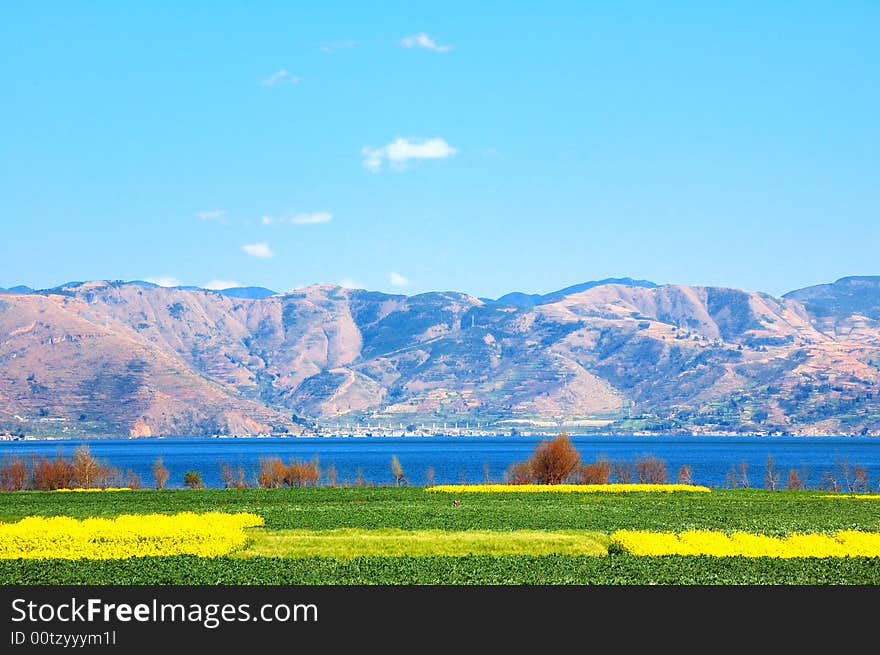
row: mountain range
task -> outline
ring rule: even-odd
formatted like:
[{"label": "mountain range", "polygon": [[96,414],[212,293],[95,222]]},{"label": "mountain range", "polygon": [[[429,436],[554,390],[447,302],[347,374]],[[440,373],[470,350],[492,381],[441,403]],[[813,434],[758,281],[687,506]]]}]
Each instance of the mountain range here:
[{"label": "mountain range", "polygon": [[18,286],[0,294],[0,433],[46,436],[308,434],[360,424],[441,431],[444,424],[466,425],[499,433],[567,427],[575,433],[652,433],[880,434],[880,277],[846,277],[835,282],[793,291],[781,297],[730,288],[657,284],[623,277],[585,283],[548,294],[511,293],[494,300],[449,291],[406,296],[322,284],[284,293],[258,287],[213,291],[191,287],[165,288],[146,282],[95,281],[70,283],[42,291]]}]

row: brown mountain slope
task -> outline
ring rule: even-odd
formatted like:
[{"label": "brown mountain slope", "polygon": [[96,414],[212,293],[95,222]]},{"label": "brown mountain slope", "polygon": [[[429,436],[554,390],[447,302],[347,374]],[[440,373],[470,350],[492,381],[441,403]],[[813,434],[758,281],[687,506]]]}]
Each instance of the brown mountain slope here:
[{"label": "brown mountain slope", "polygon": [[0,310],[0,416],[13,425],[16,421],[41,424],[57,423],[60,431],[71,424],[100,432],[142,436],[153,434],[198,434],[229,433],[249,434],[293,428],[288,417],[261,404],[238,397],[222,385],[198,374],[177,357],[170,356],[141,336],[136,329],[114,321],[80,299],[62,296],[8,296]]},{"label": "brown mountain slope", "polygon": [[507,426],[511,422],[610,422],[610,430],[839,432],[850,433],[880,428],[877,387],[880,382],[880,331],[871,321],[845,333],[842,327],[859,317],[837,318],[829,330],[797,300],[715,287],[600,285],[533,307],[508,306],[452,292],[399,296],[321,285],[256,300],[232,298],[211,291],[149,288],[136,284],[92,282],[29,295],[4,294],[0,300],[0,429],[62,425],[71,431],[171,434],[236,433],[307,429],[316,422],[477,422]]}]

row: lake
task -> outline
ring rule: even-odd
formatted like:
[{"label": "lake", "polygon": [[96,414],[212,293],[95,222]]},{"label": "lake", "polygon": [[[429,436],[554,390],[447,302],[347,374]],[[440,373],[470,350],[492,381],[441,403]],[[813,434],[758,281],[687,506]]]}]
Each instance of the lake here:
[{"label": "lake", "polygon": [[[153,486],[151,465],[160,455],[170,472],[169,486],[182,487],[184,471],[197,469],[208,487],[221,487],[220,465],[243,466],[252,485],[262,457],[279,456],[286,462],[293,458],[305,460],[318,456],[323,472],[331,463],[337,470],[339,484],[353,483],[359,471],[366,481],[381,485],[393,483],[390,466],[391,457],[396,454],[411,485],[425,484],[427,470],[433,467],[436,483],[483,483],[486,478],[499,483],[510,463],[527,459],[541,439],[534,437],[352,437],[276,438],[231,438],[164,439],[156,438],[73,441],[0,441],[0,455],[70,455],[77,446],[87,443],[92,455],[124,471],[130,468],[139,474],[145,486]],[[880,482],[880,437],[666,437],[576,436],[571,438],[586,463],[602,455],[612,461],[631,460],[649,453],[665,461],[672,482],[679,465],[689,464],[695,484],[723,488],[729,469],[747,461],[751,486],[762,487],[767,456],[772,455],[784,481],[790,468],[808,472],[807,486],[820,487],[823,475],[844,461],[867,468],[872,489]]]}]

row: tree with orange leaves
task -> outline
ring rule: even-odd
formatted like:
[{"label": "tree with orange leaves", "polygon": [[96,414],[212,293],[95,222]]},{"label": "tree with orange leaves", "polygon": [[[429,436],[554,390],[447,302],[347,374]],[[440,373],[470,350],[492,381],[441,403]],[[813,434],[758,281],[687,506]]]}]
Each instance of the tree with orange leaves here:
[{"label": "tree with orange leaves", "polygon": [[581,463],[580,455],[571,442],[567,433],[563,431],[553,439],[540,442],[529,461],[533,477],[538,484],[560,484],[576,472]]}]

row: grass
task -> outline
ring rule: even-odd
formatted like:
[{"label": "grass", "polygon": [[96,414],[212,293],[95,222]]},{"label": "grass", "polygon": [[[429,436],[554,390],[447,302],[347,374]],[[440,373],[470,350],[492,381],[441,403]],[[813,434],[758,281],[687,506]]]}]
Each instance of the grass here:
[{"label": "grass", "polygon": [[794,532],[832,532],[845,529],[880,531],[880,515],[874,502],[847,502],[845,494],[829,497],[826,491],[715,490],[701,494],[476,494],[459,497],[460,505],[453,508],[453,495],[425,493],[421,488],[326,488],[282,489],[133,491],[86,494],[43,492],[0,493],[0,520],[11,521],[30,515],[86,517],[138,513],[195,511],[251,512],[264,516],[266,529],[297,529],[324,530],[340,528],[426,530],[582,530],[609,534],[618,529],[630,529],[677,532],[693,529],[739,530],[780,536]]},{"label": "grass", "polygon": [[562,555],[522,556],[412,557],[372,557],[343,560],[323,557],[311,558],[202,558],[185,556],[96,561],[50,560],[41,565],[25,560],[0,561],[0,580],[7,585],[84,585],[219,585],[462,585],[471,584],[494,585],[771,585],[880,585],[880,558],[823,559],[721,558],[674,556],[644,557],[625,555],[575,557]]},{"label": "grass", "polygon": [[608,536],[601,533],[588,533],[580,531],[461,531],[422,530],[414,531],[395,529],[368,530],[344,528],[333,530],[250,530],[252,542],[238,557],[330,557],[338,559],[353,559],[357,557],[406,557],[489,555],[545,555],[554,554],[599,556],[607,554]]}]

